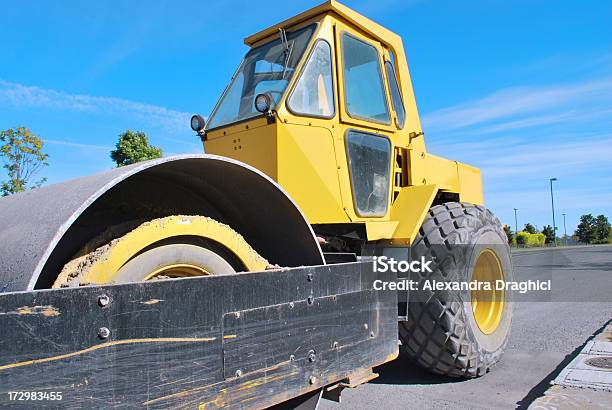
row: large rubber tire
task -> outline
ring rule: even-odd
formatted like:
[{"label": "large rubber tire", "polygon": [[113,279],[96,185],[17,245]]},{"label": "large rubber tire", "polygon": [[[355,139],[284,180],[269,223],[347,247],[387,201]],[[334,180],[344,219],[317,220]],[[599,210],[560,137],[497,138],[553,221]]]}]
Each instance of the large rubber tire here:
[{"label": "large rubber tire", "polygon": [[77,254],[66,264],[54,283],[54,287],[63,287],[107,283],[124,283],[193,276],[233,274],[237,272],[265,270],[270,264],[247,243],[245,239],[231,228],[212,219],[201,216],[186,216],[174,215],[149,221],[136,221],[109,228],[99,235],[87,242]]},{"label": "large rubber tire", "polygon": [[[229,262],[235,262],[230,259],[222,257],[221,254],[205,247],[194,244],[184,243],[175,243],[161,244],[145,251],[136,256],[124,265],[116,274],[113,283],[126,283],[143,281],[147,279],[145,274],[174,265],[185,265],[196,266],[206,272],[205,274],[223,275],[236,273],[236,269]],[[167,278],[167,277],[157,277],[158,279]],[[190,276],[200,276],[195,274]]]},{"label": "large rubber tire", "polygon": [[[507,343],[512,316],[513,306],[511,293],[506,290],[498,324],[495,330],[486,334],[479,328],[472,310],[470,291],[419,291],[419,301],[408,303],[408,320],[399,323],[399,333],[403,348],[417,364],[435,374],[454,377],[470,378],[482,375],[499,361]],[[466,203],[452,203],[432,206],[411,249],[411,259],[418,259],[422,256],[428,259],[435,258],[432,273],[418,274],[421,285],[425,280],[450,281],[471,281],[476,260],[484,250],[492,250],[498,258],[505,281],[514,281],[506,236],[498,219],[486,208]]]}]

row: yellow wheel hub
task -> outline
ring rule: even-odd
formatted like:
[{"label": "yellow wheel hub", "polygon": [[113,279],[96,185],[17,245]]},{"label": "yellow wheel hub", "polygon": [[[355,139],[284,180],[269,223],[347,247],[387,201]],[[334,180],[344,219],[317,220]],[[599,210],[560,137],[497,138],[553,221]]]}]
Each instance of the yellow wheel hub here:
[{"label": "yellow wheel hub", "polygon": [[[228,226],[218,222],[213,219],[201,216],[180,216],[176,215],[157,219],[144,223],[123,236],[95,250],[77,258],[67,263],[52,287],[59,287],[70,282],[74,283],[76,278],[79,284],[97,284],[112,283],[115,275],[124,265],[146,248],[160,241],[176,237],[184,236],[205,238],[224,246],[243,264],[247,271],[256,271],[265,270],[268,265],[267,260],[259,255],[246,241],[243,237]],[[211,274],[201,267],[185,264],[165,266],[145,276],[145,280],[152,279],[156,277],[177,277],[198,276]]]},{"label": "yellow wheel hub", "polygon": [[[496,290],[496,280],[504,280],[503,270],[499,259],[493,250],[489,249],[485,249],[478,257],[472,275],[472,281],[477,281],[481,288],[471,292],[471,302],[473,314],[476,322],[480,330],[485,334],[493,333],[498,327],[501,321],[504,308],[505,298],[505,293],[503,289]],[[488,289],[485,283],[489,284]]]},{"label": "yellow wheel hub", "polygon": [[209,275],[210,273],[205,269],[199,266],[188,264],[175,264],[166,266],[151,273],[144,278],[144,281],[159,278],[176,278],[189,277]]}]

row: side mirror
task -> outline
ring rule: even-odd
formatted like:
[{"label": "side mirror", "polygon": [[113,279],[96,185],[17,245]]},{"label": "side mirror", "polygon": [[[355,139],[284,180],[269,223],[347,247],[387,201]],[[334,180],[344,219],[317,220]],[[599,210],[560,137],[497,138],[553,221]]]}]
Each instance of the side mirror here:
[{"label": "side mirror", "polygon": [[205,125],[205,121],[203,117],[197,114],[192,116],[191,121],[191,126],[192,130],[199,133],[204,129]]},{"label": "side mirror", "polygon": [[419,132],[411,132],[409,135],[409,141],[410,143],[413,139],[423,135],[425,134],[421,131]]}]

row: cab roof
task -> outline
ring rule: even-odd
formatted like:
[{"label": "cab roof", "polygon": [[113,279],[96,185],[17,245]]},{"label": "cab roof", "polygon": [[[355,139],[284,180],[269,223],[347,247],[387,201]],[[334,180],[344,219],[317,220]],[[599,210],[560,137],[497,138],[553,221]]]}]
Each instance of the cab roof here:
[{"label": "cab roof", "polygon": [[401,39],[398,35],[342,4],[334,0],[330,0],[288,19],[259,32],[244,39],[244,43],[250,47],[261,40],[278,33],[279,28],[287,29],[304,21],[322,14],[331,12],[336,14],[341,17],[349,23],[362,30],[379,41],[390,45],[401,44]]}]

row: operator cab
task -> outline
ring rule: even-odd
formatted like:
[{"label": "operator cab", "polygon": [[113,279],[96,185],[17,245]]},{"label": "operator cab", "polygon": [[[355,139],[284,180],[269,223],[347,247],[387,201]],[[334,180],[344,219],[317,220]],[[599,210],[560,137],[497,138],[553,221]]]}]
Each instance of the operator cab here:
[{"label": "operator cab", "polygon": [[424,144],[422,139],[413,140],[411,135],[420,135],[421,129],[400,37],[337,2],[331,1],[245,39],[250,48],[241,62],[205,124],[201,117],[195,115],[191,125],[200,135],[207,153],[230,157],[248,164],[262,171],[280,184],[296,202],[312,224],[339,224],[383,222],[377,226],[379,237],[389,237],[397,223],[388,223],[393,202],[401,189],[411,184],[408,168],[409,157],[412,153],[415,166],[424,159]]}]

